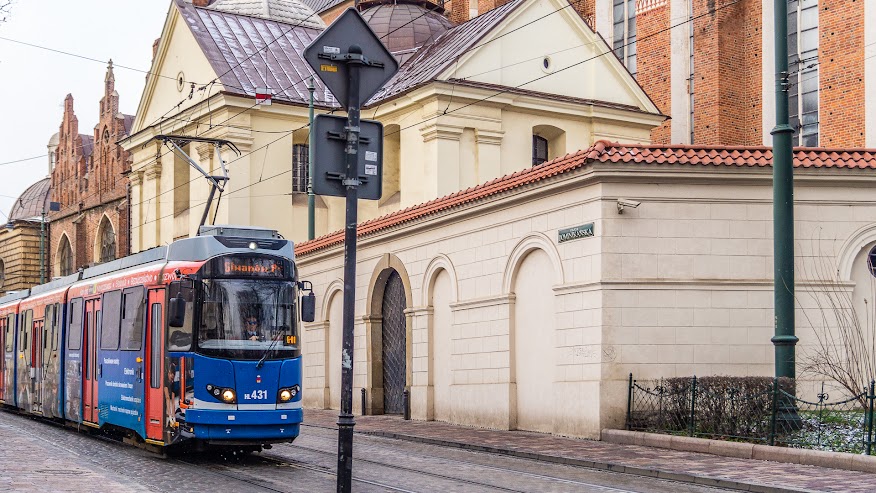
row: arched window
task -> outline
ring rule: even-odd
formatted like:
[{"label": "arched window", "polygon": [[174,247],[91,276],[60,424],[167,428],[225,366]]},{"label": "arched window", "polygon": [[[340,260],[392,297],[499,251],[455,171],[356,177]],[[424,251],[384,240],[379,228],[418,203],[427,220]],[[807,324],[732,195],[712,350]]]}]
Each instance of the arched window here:
[{"label": "arched window", "polygon": [[4,284],[5,280],[5,264],[1,258],[0,260],[0,286],[1,288]]},{"label": "arched window", "polygon": [[867,265],[870,272],[876,278],[876,245],[870,251],[867,258]]},{"label": "arched window", "polygon": [[63,235],[60,242],[58,252],[58,260],[57,271],[59,276],[66,276],[73,273],[73,254],[71,245],[67,236]]},{"label": "arched window", "polygon": [[104,215],[98,230],[98,235],[99,257],[97,260],[101,263],[109,262],[116,259],[116,254],[117,250],[115,233],[112,225],[108,218]]},{"label": "arched window", "polygon": [[548,141],[543,137],[536,135],[532,135],[532,165],[536,166],[548,161]]}]

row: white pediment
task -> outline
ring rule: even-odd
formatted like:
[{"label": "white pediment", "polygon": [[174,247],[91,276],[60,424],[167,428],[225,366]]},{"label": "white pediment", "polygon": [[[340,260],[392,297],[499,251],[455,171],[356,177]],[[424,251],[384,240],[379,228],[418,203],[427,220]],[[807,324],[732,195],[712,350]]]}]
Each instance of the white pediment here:
[{"label": "white pediment", "polygon": [[444,70],[439,80],[460,79],[571,97],[632,106],[651,113],[660,113],[657,108],[599,35],[594,33],[566,0],[528,0],[512,12],[471,49]]}]

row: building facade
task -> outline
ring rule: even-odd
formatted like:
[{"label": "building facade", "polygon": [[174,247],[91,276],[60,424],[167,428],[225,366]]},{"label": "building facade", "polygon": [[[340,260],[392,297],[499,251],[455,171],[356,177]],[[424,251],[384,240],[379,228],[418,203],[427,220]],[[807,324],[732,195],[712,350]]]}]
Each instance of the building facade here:
[{"label": "building facade", "polygon": [[[45,218],[43,214],[49,211],[49,199],[50,179],[45,178],[27,188],[14,203],[6,222],[0,232],[0,297],[11,291],[27,289],[40,283],[41,277],[47,279],[48,255],[47,250],[47,229],[43,223]],[[48,151],[52,152],[53,142],[50,142]]]},{"label": "building facade", "polygon": [[[384,124],[383,199],[360,205],[360,218],[366,220],[455,192],[563,155],[602,139],[642,143],[665,118],[605,45],[573,10],[562,10],[563,0],[516,0],[455,27],[421,2],[369,3],[362,13],[398,58],[405,60],[399,73],[363,108],[363,114]],[[199,81],[193,86],[150,75],[131,136],[121,144],[132,153],[132,241],[135,252],[197,233],[209,190],[206,180],[178,153],[154,139],[158,134],[178,134],[226,139],[237,145],[242,155],[222,150],[230,178],[221,200],[213,203],[208,219],[217,223],[256,224],[276,229],[289,239],[307,239],[306,195],[296,158],[307,143],[309,67],[300,54],[322,28],[273,18],[268,11],[254,16],[225,1],[203,6],[176,0],[168,16],[151,72],[180,73],[185,81]],[[317,197],[316,235],[322,235],[344,227],[344,199],[333,197]],[[183,150],[208,172],[222,173],[212,145],[191,143]],[[338,111],[333,97],[317,79],[314,97],[318,113]],[[253,98],[258,87],[275,88],[272,106],[258,106]],[[259,31],[272,32],[285,41],[270,44],[251,34]],[[594,58],[594,64],[559,71],[563,67],[583,58]],[[548,56],[554,47],[567,44],[574,39],[575,49]],[[301,14],[310,23],[320,17]],[[506,63],[521,58],[525,63]]]},{"label": "building facade", "polygon": [[68,95],[64,102],[64,110],[51,178],[51,199],[60,204],[60,211],[50,213],[51,276],[64,276],[90,265],[109,261],[130,254],[128,235],[130,228],[127,174],[130,170],[130,154],[115,143],[128,135],[134,117],[119,113],[119,94],[115,91],[113,67],[110,60],[104,83],[104,95],[99,104],[98,122],[91,134],[80,134],[72,95]]},{"label": "building facade", "polygon": [[[570,6],[603,38],[655,102],[661,112],[672,117],[652,132],[653,143],[717,145],[771,145],[771,130],[775,125],[774,0],[569,0]],[[876,147],[876,3],[865,1],[825,0],[788,0],[788,51],[791,124],[795,129],[795,145],[813,147]],[[505,0],[448,0],[441,5],[450,20],[458,24],[506,4]],[[308,2],[328,23],[354,2],[314,0]]]},{"label": "building facade", "polygon": [[[410,390],[412,416],[482,427],[529,430],[598,439],[601,429],[624,426],[628,380],[697,375],[773,375],[772,158],[770,148],[628,145],[600,142],[586,150],[425,204],[359,224],[355,316],[354,393],[366,389],[366,413],[401,413],[402,391]],[[844,350],[835,338],[838,328],[859,330],[866,340],[872,340],[876,278],[871,258],[876,252],[876,205],[872,198],[876,152],[795,152],[796,197],[798,388],[804,397],[818,393],[813,382],[831,379],[810,371],[819,352]],[[343,285],[343,233],[339,232],[295,247],[301,278],[313,282],[319,305],[316,322],[305,326],[305,404],[314,407],[339,408]]]}]

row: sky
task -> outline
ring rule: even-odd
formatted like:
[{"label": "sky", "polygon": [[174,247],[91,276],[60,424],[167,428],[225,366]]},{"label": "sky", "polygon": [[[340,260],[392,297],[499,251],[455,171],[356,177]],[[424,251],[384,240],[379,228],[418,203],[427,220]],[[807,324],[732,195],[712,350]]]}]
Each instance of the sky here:
[{"label": "sky", "polygon": [[[135,115],[145,83],[145,73],[123,69],[120,65],[148,71],[151,64],[153,42],[160,35],[171,0],[15,0],[5,23],[0,23],[0,37],[42,46],[99,60],[93,61],[31,47],[0,39],[0,223],[4,223],[14,201],[27,187],[48,175],[47,144],[52,135],[58,131],[63,113],[63,101],[67,94],[72,94],[81,133],[92,134],[97,121],[107,61],[112,58],[115,67],[116,89],[120,95],[120,112]],[[17,163],[1,164],[35,156],[42,158]]]}]

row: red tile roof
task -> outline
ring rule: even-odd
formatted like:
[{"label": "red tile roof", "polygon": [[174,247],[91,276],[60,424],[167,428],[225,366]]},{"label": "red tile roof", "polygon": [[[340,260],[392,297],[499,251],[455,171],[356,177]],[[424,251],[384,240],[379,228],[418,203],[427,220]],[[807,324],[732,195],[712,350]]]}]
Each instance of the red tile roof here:
[{"label": "red tile roof", "polygon": [[[598,140],[592,147],[554,160],[544,164],[501,177],[480,185],[360,223],[357,229],[358,238],[377,232],[528,185],[592,164],[687,165],[739,168],[769,167],[772,163],[772,151],[770,147],[653,145],[621,144]],[[805,168],[876,169],[876,149],[852,149],[796,148],[794,152],[794,167]],[[295,250],[297,256],[302,256],[343,243],[345,234],[342,230],[296,245]]]}]

